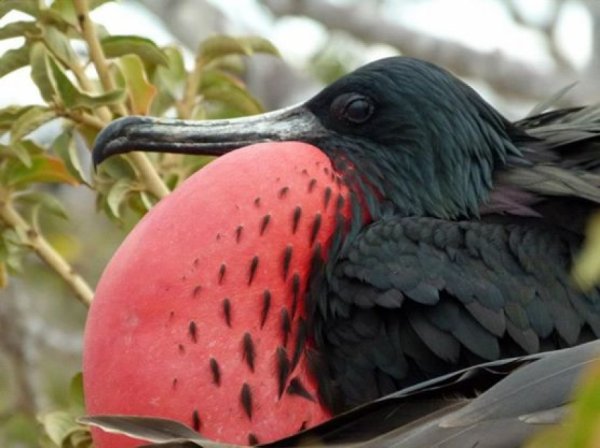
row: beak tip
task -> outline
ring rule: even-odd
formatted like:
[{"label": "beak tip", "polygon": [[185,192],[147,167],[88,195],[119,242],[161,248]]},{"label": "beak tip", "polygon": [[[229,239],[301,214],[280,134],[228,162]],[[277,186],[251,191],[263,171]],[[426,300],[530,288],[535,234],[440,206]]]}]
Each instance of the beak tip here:
[{"label": "beak tip", "polygon": [[112,122],[102,129],[96,138],[92,151],[92,160],[94,169],[107,158],[114,155],[127,152],[133,149],[131,145],[128,144],[129,130],[133,125],[137,125],[146,121],[146,117],[127,116],[118,119]]}]

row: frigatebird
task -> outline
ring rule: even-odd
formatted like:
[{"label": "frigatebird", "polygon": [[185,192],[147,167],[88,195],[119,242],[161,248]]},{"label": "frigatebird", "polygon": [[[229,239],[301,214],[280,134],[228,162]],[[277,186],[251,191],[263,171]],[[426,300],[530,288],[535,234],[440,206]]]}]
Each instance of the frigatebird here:
[{"label": "frigatebird", "polygon": [[[147,217],[123,246],[103,276],[86,331],[85,371],[89,410],[94,413],[139,413],[175,391],[186,383],[172,362],[198,375],[194,361],[207,372],[193,406],[187,396],[185,414],[168,411],[165,416],[181,419],[207,436],[230,442],[260,443],[307,428],[335,414],[421,382],[481,363],[582,344],[600,336],[600,299],[598,289],[579,290],[570,277],[573,258],[581,247],[586,220],[600,201],[600,113],[597,106],[549,111],[511,123],[467,85],[435,65],[406,56],[375,61],[345,76],[299,106],[246,118],[199,122],[127,116],[112,123],[99,136],[92,156],[96,164],[113,155],[137,150],[223,156],[200,172],[201,180],[185,184]],[[135,376],[143,374],[145,358],[168,345],[173,361],[150,369],[140,387]],[[132,390],[125,406],[108,391],[119,381]],[[141,397],[163,371],[170,386]],[[111,374],[122,357],[132,358],[133,369]],[[275,414],[267,429],[256,417]],[[193,360],[174,361],[193,350],[200,350]],[[136,342],[137,333],[150,328],[153,334]],[[185,333],[170,328],[175,319]],[[212,246],[194,247],[200,240]],[[142,310],[150,302],[152,313]]]}]

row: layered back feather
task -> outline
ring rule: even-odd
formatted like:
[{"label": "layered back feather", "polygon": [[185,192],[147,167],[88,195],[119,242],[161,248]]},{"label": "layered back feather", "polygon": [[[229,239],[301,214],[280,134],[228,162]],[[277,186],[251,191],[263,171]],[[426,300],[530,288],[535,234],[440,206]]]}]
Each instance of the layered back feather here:
[{"label": "layered back feather", "polygon": [[522,216],[543,217],[578,233],[582,232],[585,220],[591,211],[600,203],[600,103],[589,107],[561,109],[530,116],[514,123],[510,133],[522,153],[522,157],[510,157],[505,168],[497,173],[489,202],[482,209],[482,214],[501,213]]}]

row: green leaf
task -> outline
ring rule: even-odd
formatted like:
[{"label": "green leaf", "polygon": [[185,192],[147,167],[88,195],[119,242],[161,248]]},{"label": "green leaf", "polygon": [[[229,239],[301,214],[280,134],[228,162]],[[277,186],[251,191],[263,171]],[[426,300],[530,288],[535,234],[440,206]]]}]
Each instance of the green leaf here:
[{"label": "green leaf", "polygon": [[119,58],[119,64],[125,79],[131,105],[132,112],[137,115],[147,115],[150,109],[150,107],[157,90],[155,86],[148,81],[142,60],[136,54],[131,54]]},{"label": "green leaf", "polygon": [[220,70],[213,70],[209,69],[204,71],[202,79],[199,88],[199,93],[205,100],[217,102],[223,105],[227,106],[228,112],[227,117],[236,116],[251,115],[261,113],[263,109],[259,101],[250,94],[243,83],[237,78]]},{"label": "green leaf", "polygon": [[14,144],[44,124],[56,118],[56,113],[47,107],[39,106],[34,106],[18,117],[11,128],[11,142]]},{"label": "green leaf", "polygon": [[210,68],[217,68],[223,71],[241,76],[246,72],[246,67],[243,59],[238,55],[229,55],[216,60],[209,65]]},{"label": "green leaf", "polygon": [[259,36],[249,36],[237,38],[245,47],[250,49],[250,54],[259,53],[272,55],[277,57],[281,56],[278,49],[268,40]]},{"label": "green leaf", "polygon": [[68,408],[51,412],[41,415],[38,419],[42,424],[45,433],[42,440],[43,446],[55,448],[92,448],[92,443],[91,434],[89,428],[77,422],[77,418],[84,413],[83,392],[83,383],[81,373],[77,373],[72,379],[69,387],[68,402]]},{"label": "green leaf", "polygon": [[35,22],[31,21],[18,21],[16,22],[12,22],[6,25],[0,29],[0,39],[7,39],[17,37],[23,37],[29,35],[37,35],[41,34],[41,31],[38,27]]},{"label": "green leaf", "polygon": [[29,64],[29,52],[30,50],[27,43],[19,48],[6,51],[0,58],[0,78],[5,76],[8,74],[25,66]]},{"label": "green leaf", "polygon": [[0,262],[0,289],[5,288],[8,284],[8,276],[7,267],[5,263],[4,262]]},{"label": "green leaf", "polygon": [[[32,158],[39,156],[45,153],[45,149],[33,140],[31,139],[21,139],[8,145],[10,149],[15,152],[14,156],[26,167],[31,169],[33,162]],[[15,153],[18,152],[22,152],[25,156],[23,157]]]},{"label": "green leaf", "polygon": [[79,90],[68,77],[64,71],[52,57],[49,57],[48,59],[56,90],[63,105],[67,108],[74,108],[79,98],[82,93]]},{"label": "green leaf", "polygon": [[62,447],[64,442],[74,430],[79,429],[79,425],[75,421],[73,417],[70,413],[63,411],[56,411],[45,414],[39,418],[39,419],[46,433],[53,442],[60,447]]},{"label": "green leaf", "polygon": [[106,199],[108,205],[111,212],[116,218],[120,218],[120,209],[127,196],[133,189],[132,187],[133,185],[129,180],[125,179],[120,179],[112,185],[108,193]]},{"label": "green leaf", "polygon": [[40,191],[28,191],[25,193],[17,196],[20,202],[21,202],[40,207],[51,214],[62,219],[68,220],[68,214],[63,204],[53,195],[49,193]]},{"label": "green leaf", "polygon": [[246,89],[245,84],[237,77],[221,70],[207,69],[203,71],[201,82],[199,86],[199,93],[201,94],[203,89],[222,86],[227,88],[242,89]]},{"label": "green leaf", "polygon": [[95,108],[108,105],[117,104],[123,102],[126,98],[127,92],[123,89],[118,89],[99,95],[90,95],[82,92],[80,96],[77,100],[73,107],[80,107]]},{"label": "green leaf", "polygon": [[24,249],[22,244],[21,239],[15,230],[11,228],[6,228],[0,235],[0,261],[4,263],[8,271],[14,273],[22,272],[22,257],[24,253]]},{"label": "green leaf", "polygon": [[137,176],[130,163],[129,158],[125,157],[112,157],[102,163],[98,168],[100,173],[106,173],[112,179],[127,179],[134,180]]},{"label": "green leaf", "polygon": [[[116,0],[90,0],[89,3],[89,7],[90,11],[92,11],[97,8],[103,5],[104,4],[111,2],[113,2]],[[67,1],[71,1],[73,0],[69,0]]]},{"label": "green leaf", "polygon": [[[54,0],[51,5],[51,9],[57,13],[66,21],[74,25],[78,24],[77,16],[73,0]],[[88,2],[90,11],[95,9],[100,6],[104,4],[115,0],[92,0]]]},{"label": "green leaf", "polygon": [[48,55],[46,48],[41,42],[37,42],[32,45],[30,56],[31,72],[31,76],[39,91],[43,99],[48,103],[54,100],[55,91],[50,77]]},{"label": "green leaf", "polygon": [[57,13],[67,22],[73,25],[77,25],[77,15],[75,9],[73,0],[54,0],[52,3],[50,8]]},{"label": "green leaf", "polygon": [[72,378],[70,383],[69,390],[69,403],[71,407],[77,412],[81,411],[83,412],[85,408],[84,400],[83,377],[82,373],[79,372]]},{"label": "green leaf", "polygon": [[6,267],[8,268],[8,272],[18,273],[22,273],[23,271],[23,256],[21,255],[16,255],[6,259]]},{"label": "green leaf", "polygon": [[110,74],[114,79],[116,87],[120,89],[124,89],[125,90],[127,88],[126,81],[121,69],[118,65],[119,64],[110,64],[109,66],[109,70]]},{"label": "green leaf", "polygon": [[27,167],[31,167],[32,162],[31,159],[31,145],[38,146],[32,143],[34,142],[23,140],[21,140],[9,145],[0,145],[0,150],[4,151],[16,157],[21,163]]},{"label": "green leaf", "polygon": [[173,97],[177,97],[182,94],[187,74],[182,53],[177,47],[167,47],[162,50],[168,58],[168,62],[167,66],[158,66],[153,75],[153,84],[156,79],[159,79],[163,88],[167,90]]},{"label": "green leaf", "polygon": [[[108,30],[104,25],[96,23],[95,26],[96,35],[97,35],[99,40],[101,40],[110,36],[110,32]],[[114,0],[108,0],[111,1],[116,1]]]},{"label": "green leaf", "polygon": [[263,111],[262,107],[256,98],[253,97],[249,92],[244,89],[223,85],[215,85],[202,90],[202,93],[205,100],[219,102],[230,107],[241,116],[258,114]]},{"label": "green leaf", "polygon": [[202,64],[206,65],[218,58],[233,54],[240,54],[244,55],[247,54],[247,50],[236,38],[228,36],[219,35],[210,37],[203,41],[200,45],[198,53],[198,56]]},{"label": "green leaf", "polygon": [[570,442],[567,446],[578,447],[596,447],[600,441],[600,362],[596,361],[584,374],[582,380],[578,386],[576,392],[576,398],[571,416],[574,430]]},{"label": "green leaf", "polygon": [[22,115],[32,108],[37,106],[7,106],[7,107],[0,109],[0,132],[10,130],[16,120]]},{"label": "green leaf", "polygon": [[268,41],[262,38],[253,36],[237,38],[220,35],[211,37],[201,43],[198,53],[198,57],[201,64],[206,65],[219,58],[231,55],[251,55],[257,52],[279,55],[277,49]]},{"label": "green leaf", "polygon": [[169,62],[167,57],[163,51],[151,40],[137,36],[125,35],[111,36],[101,39],[101,45],[106,56],[110,58],[115,58],[130,54],[134,54],[140,57],[146,63],[150,65],[162,65],[166,66]]},{"label": "green leaf", "polygon": [[182,54],[179,49],[172,47],[162,49],[167,56],[169,61],[167,66],[157,66],[151,75],[152,82],[157,88],[157,93],[151,105],[150,115],[157,116],[162,116],[170,108],[175,104],[176,99],[182,96],[184,89],[186,76],[186,72]]},{"label": "green leaf", "polygon": [[32,16],[36,18],[39,12],[38,0],[4,0],[0,2],[0,18],[4,17],[8,12],[15,10]]},{"label": "green leaf", "polygon": [[599,446],[600,438],[600,363],[595,360],[583,373],[574,391],[573,401],[561,422],[553,425],[540,425],[540,430],[531,437],[523,447],[528,448],[595,448]]},{"label": "green leaf", "polygon": [[154,206],[155,202],[152,198],[150,194],[144,191],[140,191],[140,199],[146,210],[148,211]]},{"label": "green leaf", "polygon": [[74,135],[71,129],[67,129],[56,138],[52,144],[52,151],[62,159],[71,175],[78,179],[81,183],[88,184],[85,173],[81,165],[76,145],[74,139]]},{"label": "green leaf", "polygon": [[35,182],[58,183],[64,183],[72,185],[78,185],[79,181],[68,172],[64,163],[59,158],[45,154],[39,154],[32,157],[31,166],[28,167],[20,163],[14,163],[9,170],[10,174],[7,180],[7,185],[21,188]]},{"label": "green leaf", "polygon": [[69,39],[63,32],[52,26],[46,26],[44,29],[44,41],[51,52],[57,58],[64,64],[69,67],[78,62],[79,59],[72,47]]},{"label": "green leaf", "polygon": [[588,290],[597,285],[600,278],[600,257],[597,256],[600,252],[600,212],[596,212],[589,219],[586,231],[586,238],[583,246],[576,258],[572,274],[577,284],[584,290]]},{"label": "green leaf", "polygon": [[69,444],[65,448],[93,448],[91,433],[87,427],[82,427],[82,428],[72,433],[69,438]]},{"label": "green leaf", "polygon": [[93,108],[121,102],[125,99],[126,91],[119,89],[100,95],[95,96],[82,92],[71,81],[55,61],[50,56],[49,61],[57,91],[63,104],[67,108],[78,108],[82,107],[89,108]]}]

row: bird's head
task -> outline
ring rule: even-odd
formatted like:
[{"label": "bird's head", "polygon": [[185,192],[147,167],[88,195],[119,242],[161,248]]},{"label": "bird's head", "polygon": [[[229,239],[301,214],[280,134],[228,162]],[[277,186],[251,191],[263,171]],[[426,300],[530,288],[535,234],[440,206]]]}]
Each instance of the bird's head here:
[{"label": "bird's head", "polygon": [[392,57],[371,63],[340,79],[303,104],[256,116],[237,119],[199,122],[145,117],[126,117],[111,124],[99,137],[94,154],[95,164],[111,155],[135,150],[197,154],[221,155],[234,149],[254,143],[274,141],[301,141],[315,145],[328,155],[339,172],[366,197],[372,215],[378,215],[380,202],[392,204],[396,213],[452,218],[475,215],[491,190],[493,172],[512,155],[518,155],[518,150],[511,139],[512,125],[468,86],[441,68],[420,60],[404,57]]}]

